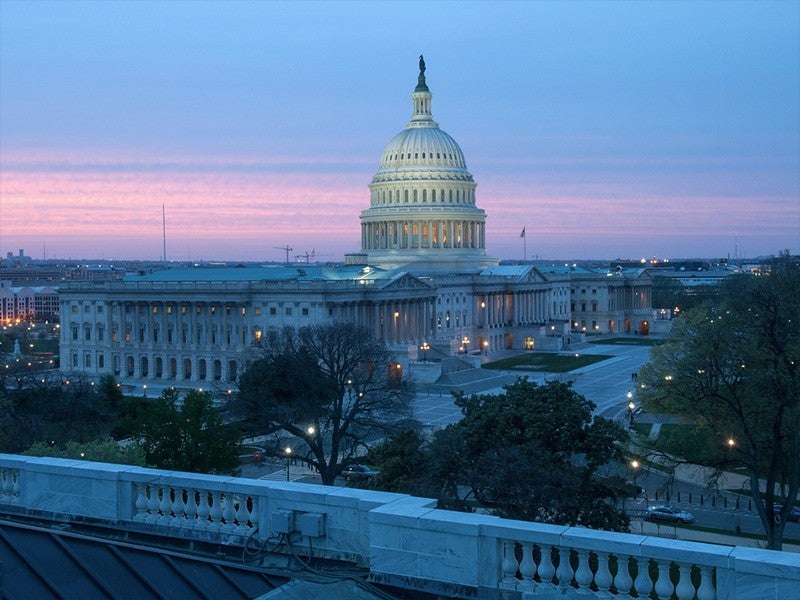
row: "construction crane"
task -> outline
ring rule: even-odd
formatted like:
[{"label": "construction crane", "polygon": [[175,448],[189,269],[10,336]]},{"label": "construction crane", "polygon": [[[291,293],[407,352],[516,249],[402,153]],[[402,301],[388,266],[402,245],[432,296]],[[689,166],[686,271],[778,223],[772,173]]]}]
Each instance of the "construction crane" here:
[{"label": "construction crane", "polygon": [[310,254],[307,250],[304,254],[294,255],[295,261],[299,261],[303,259],[307,265],[312,261],[315,261],[316,258],[322,256],[330,256],[329,254],[325,254],[317,253],[313,248]]},{"label": "construction crane", "polygon": [[278,249],[284,251],[285,253],[285,262],[288,266],[289,262],[289,253],[294,249],[287,245],[285,246],[277,247],[273,247],[274,249]]}]

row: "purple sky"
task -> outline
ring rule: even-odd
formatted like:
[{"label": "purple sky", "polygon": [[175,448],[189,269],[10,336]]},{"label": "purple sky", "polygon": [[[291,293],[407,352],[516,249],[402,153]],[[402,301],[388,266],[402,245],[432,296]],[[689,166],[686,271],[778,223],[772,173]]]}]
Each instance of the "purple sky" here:
[{"label": "purple sky", "polygon": [[359,250],[358,213],[369,206],[369,185],[385,143],[408,122],[419,53],[425,54],[435,120],[460,143],[477,184],[477,204],[487,211],[487,245],[491,256],[522,258],[521,227],[526,226],[528,258],[734,257],[736,237],[742,257],[800,249],[800,2],[644,3],[436,2],[279,2],[0,2],[0,253],[23,249],[31,256],[158,259],[161,255],[161,205],[167,205],[168,259],[281,260],[285,254],[274,246],[291,245],[296,256],[314,251],[321,260],[340,260],[343,252]]}]

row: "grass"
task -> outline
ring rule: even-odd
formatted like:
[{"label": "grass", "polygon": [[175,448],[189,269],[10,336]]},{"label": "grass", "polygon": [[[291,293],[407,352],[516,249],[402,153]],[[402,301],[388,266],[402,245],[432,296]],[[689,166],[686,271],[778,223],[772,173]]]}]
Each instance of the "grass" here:
[{"label": "grass", "polygon": [[545,353],[532,353],[512,357],[484,364],[482,368],[498,370],[520,370],[550,372],[557,373],[571,371],[612,357],[607,355],[584,355],[579,353],[571,354]]},{"label": "grass", "polygon": [[648,346],[654,346],[662,343],[662,340],[653,339],[644,337],[633,338],[627,337],[616,337],[618,338],[613,338],[593,340],[587,340],[589,344],[608,345],[625,345]]}]

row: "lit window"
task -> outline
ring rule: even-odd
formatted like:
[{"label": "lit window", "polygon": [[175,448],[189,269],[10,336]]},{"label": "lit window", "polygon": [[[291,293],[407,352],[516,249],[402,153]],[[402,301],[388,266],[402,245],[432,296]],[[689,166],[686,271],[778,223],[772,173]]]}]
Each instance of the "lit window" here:
[{"label": "lit window", "polygon": [[157,314],[158,312],[158,306],[153,306],[152,308],[152,312],[153,314]]},{"label": "lit window", "polygon": [[262,312],[262,311],[261,307],[256,307],[255,306],[254,311],[255,316],[260,316]]}]

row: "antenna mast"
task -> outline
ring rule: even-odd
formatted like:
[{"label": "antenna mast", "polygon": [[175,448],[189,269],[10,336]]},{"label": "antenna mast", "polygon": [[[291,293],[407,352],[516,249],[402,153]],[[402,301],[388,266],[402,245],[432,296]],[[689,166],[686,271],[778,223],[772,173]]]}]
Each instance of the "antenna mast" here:
[{"label": "antenna mast", "polygon": [[163,250],[162,259],[165,265],[167,261],[166,252],[166,237],[165,214],[165,204],[162,204],[162,238]]}]

